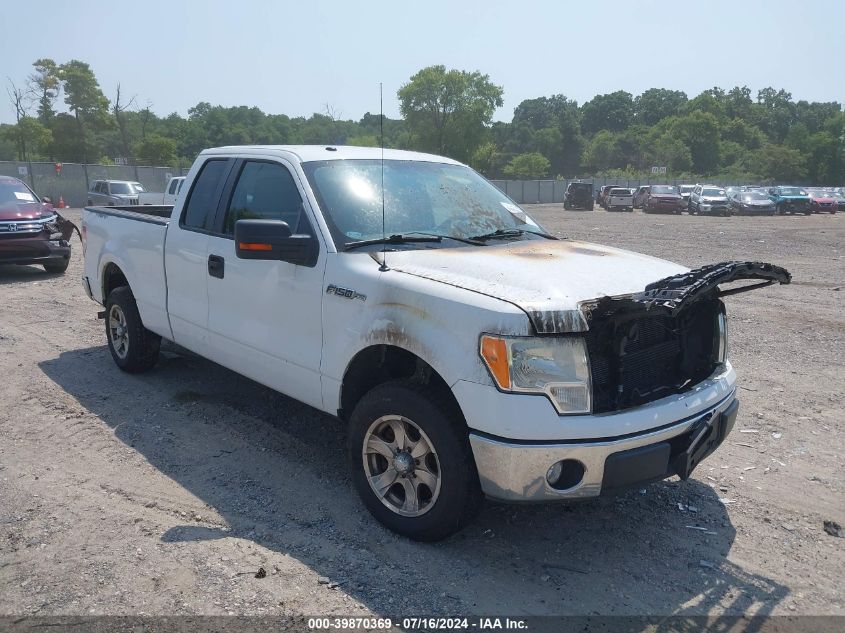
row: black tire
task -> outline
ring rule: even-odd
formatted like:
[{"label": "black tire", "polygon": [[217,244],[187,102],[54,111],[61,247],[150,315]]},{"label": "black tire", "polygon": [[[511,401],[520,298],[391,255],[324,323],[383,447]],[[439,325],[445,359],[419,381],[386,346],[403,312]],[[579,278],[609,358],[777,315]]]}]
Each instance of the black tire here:
[{"label": "black tire", "polygon": [[[129,373],[138,373],[146,371],[152,368],[158,360],[161,338],[156,334],[146,329],[143,324],[133,294],[128,286],[121,286],[111,291],[106,300],[106,312],[105,323],[108,346],[114,361],[120,369]],[[124,317],[125,323],[122,327],[126,337],[126,346],[119,351],[115,346],[113,325],[118,326],[117,313],[113,308],[117,308]]]},{"label": "black tire", "polygon": [[44,268],[47,273],[52,273],[61,274],[65,273],[69,265],[70,258],[68,258],[42,264]]},{"label": "black tire", "polygon": [[[462,529],[475,517],[482,505],[483,497],[473,456],[469,445],[467,428],[460,411],[447,395],[428,386],[406,380],[398,380],[379,385],[366,394],[356,406],[350,418],[347,440],[347,450],[353,483],[364,504],[374,517],[392,531],[417,541],[434,541],[442,539]],[[370,485],[365,467],[363,448],[371,426],[384,416],[402,416],[416,425],[427,435],[436,454],[440,481],[439,492],[428,509],[418,516],[404,516],[387,505]],[[390,487],[401,485],[399,478]]]},{"label": "black tire", "polygon": [[569,210],[571,208],[568,202],[564,202],[564,208],[565,210]]}]

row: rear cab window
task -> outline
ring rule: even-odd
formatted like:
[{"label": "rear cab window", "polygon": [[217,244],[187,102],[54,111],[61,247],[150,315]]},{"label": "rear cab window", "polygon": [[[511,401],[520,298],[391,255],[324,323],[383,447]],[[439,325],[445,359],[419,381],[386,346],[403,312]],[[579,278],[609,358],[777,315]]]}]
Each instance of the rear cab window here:
[{"label": "rear cab window", "polygon": [[231,165],[231,158],[211,158],[204,163],[191,189],[180,219],[180,227],[185,229],[209,232],[213,230],[221,190]]}]

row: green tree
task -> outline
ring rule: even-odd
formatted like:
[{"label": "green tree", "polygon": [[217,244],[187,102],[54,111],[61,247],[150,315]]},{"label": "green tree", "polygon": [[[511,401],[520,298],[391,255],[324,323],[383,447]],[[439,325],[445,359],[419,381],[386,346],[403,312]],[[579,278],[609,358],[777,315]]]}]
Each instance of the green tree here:
[{"label": "green tree", "polygon": [[365,147],[380,147],[380,141],[378,136],[367,134],[363,134],[361,135],[348,137],[345,141],[346,145]]},{"label": "green tree", "polygon": [[812,183],[822,185],[841,185],[845,175],[845,147],[842,138],[838,138],[827,132],[822,131],[812,135],[809,139],[808,150],[805,155],[808,176]]},{"label": "green tree", "polygon": [[710,112],[694,111],[681,117],[676,117],[671,120],[670,129],[675,137],[682,142],[689,148],[694,170],[700,174],[709,174],[714,172],[719,164],[719,150],[720,132],[718,118]]},{"label": "green tree", "polygon": [[593,134],[601,130],[621,131],[630,126],[634,117],[634,106],[632,94],[622,91],[617,91],[609,94],[598,95],[583,105],[581,109],[582,113],[582,129],[588,134]]},{"label": "green tree", "polygon": [[75,118],[83,161],[87,162],[89,150],[88,128],[103,126],[107,123],[109,101],[102,92],[95,76],[89,65],[83,61],[72,60],[58,67],[58,72],[63,84],[66,105]]},{"label": "green tree", "polygon": [[608,130],[601,130],[587,143],[582,160],[583,165],[589,170],[595,172],[599,172],[614,168],[619,168],[624,167],[624,161],[619,145],[619,136]]},{"label": "green tree", "polygon": [[495,143],[491,142],[486,142],[477,148],[473,154],[469,164],[475,169],[490,179],[499,175],[502,171],[502,157]]},{"label": "green tree", "polygon": [[786,137],[791,126],[795,121],[795,106],[791,99],[791,94],[783,89],[778,90],[768,87],[758,91],[758,106],[757,110],[758,124],[776,143],[782,143]]},{"label": "green tree", "polygon": [[144,139],[138,142],[135,146],[135,154],[138,164],[154,166],[159,165],[175,165],[177,160],[177,149],[176,142],[172,139],[167,138],[154,134],[150,134]]},{"label": "green tree", "polygon": [[33,92],[37,96],[38,104],[37,112],[39,121],[44,125],[49,125],[55,115],[54,103],[60,91],[61,83],[58,66],[55,61],[49,58],[42,58],[32,63],[35,70],[29,77],[30,84]]},{"label": "green tree", "polygon": [[489,76],[480,73],[455,70],[446,70],[445,66],[438,65],[421,69],[397,92],[401,111],[416,146],[420,149],[450,156],[459,160],[467,161],[482,142],[496,108],[502,106],[503,89],[490,81]]},{"label": "green tree", "polygon": [[749,158],[749,166],[751,170],[765,179],[769,179],[778,182],[794,182],[802,180],[806,175],[806,160],[799,150],[776,144],[768,143],[758,150],[755,150]]},{"label": "green tree", "polygon": [[532,152],[519,155],[510,160],[504,169],[504,173],[507,177],[515,179],[539,179],[547,176],[550,168],[550,163],[543,155],[537,152]]},{"label": "green tree", "polygon": [[8,133],[11,139],[21,148],[27,148],[27,154],[20,157],[21,160],[35,159],[44,157],[49,153],[49,149],[53,139],[51,130],[45,126],[37,119],[29,116],[25,116],[20,119],[15,126],[11,127]]},{"label": "green tree", "polygon": [[648,126],[652,126],[664,118],[679,114],[681,108],[688,100],[686,92],[670,90],[659,88],[653,88],[645,91],[634,99],[634,115],[638,123]]},{"label": "green tree", "polygon": [[694,166],[690,150],[686,144],[669,132],[666,132],[650,140],[645,153],[648,165],[666,166],[670,172],[675,173],[687,172]]},{"label": "green tree", "polygon": [[556,174],[573,175],[578,172],[581,154],[584,146],[584,140],[581,132],[580,113],[577,103],[560,94],[551,96],[525,100],[516,107],[509,131],[509,138],[506,144],[508,150],[516,153],[539,152],[549,159],[552,171]]}]

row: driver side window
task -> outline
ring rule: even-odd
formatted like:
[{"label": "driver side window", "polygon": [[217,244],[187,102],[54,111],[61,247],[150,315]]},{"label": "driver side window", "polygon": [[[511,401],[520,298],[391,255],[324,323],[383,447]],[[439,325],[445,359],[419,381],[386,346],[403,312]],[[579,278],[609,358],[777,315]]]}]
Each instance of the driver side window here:
[{"label": "driver side window", "polygon": [[269,219],[282,220],[288,224],[293,234],[302,233],[310,233],[307,220],[304,216],[302,200],[295,182],[288,169],[277,163],[254,161],[246,161],[241,170],[226,212],[223,233],[230,236],[234,234],[235,223],[242,219]]}]

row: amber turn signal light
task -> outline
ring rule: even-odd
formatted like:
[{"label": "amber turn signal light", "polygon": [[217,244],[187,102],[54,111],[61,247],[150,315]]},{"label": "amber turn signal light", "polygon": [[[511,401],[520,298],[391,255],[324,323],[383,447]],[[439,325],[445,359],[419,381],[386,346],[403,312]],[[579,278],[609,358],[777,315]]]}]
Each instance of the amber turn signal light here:
[{"label": "amber turn signal light", "polygon": [[510,389],[510,375],[508,357],[508,351],[506,343],[503,339],[485,335],[481,337],[481,346],[480,353],[498,386],[503,389]]},{"label": "amber turn signal light", "polygon": [[239,250],[254,251],[271,251],[273,245],[265,243],[255,243],[239,242]]}]

